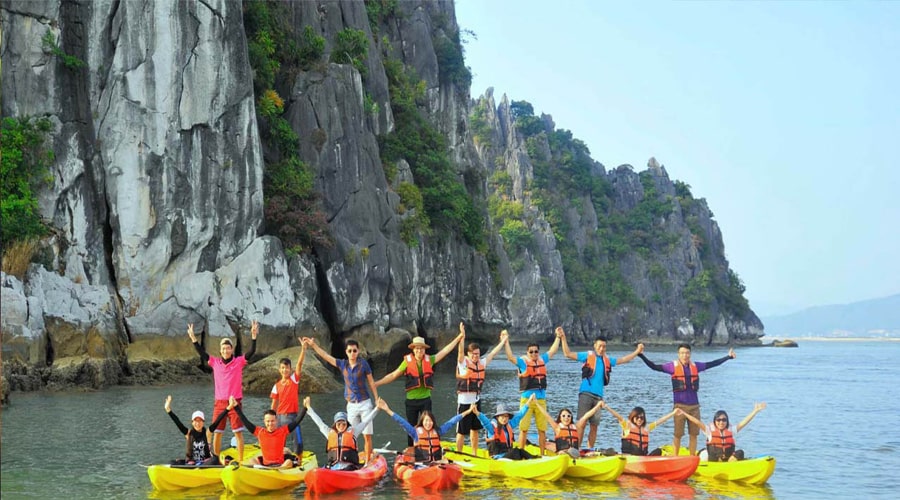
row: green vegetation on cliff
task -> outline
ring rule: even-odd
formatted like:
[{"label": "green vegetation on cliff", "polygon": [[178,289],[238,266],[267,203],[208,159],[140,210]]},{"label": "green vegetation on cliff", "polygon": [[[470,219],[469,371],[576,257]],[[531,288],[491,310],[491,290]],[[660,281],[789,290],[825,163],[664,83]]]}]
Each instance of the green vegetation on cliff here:
[{"label": "green vegetation on cliff", "polygon": [[52,181],[49,168],[54,159],[54,153],[45,145],[53,126],[48,118],[12,117],[4,117],[2,121],[2,132],[0,138],[2,153],[0,160],[0,211],[2,215],[0,222],[0,248],[5,249],[12,243],[41,236],[46,233],[46,228],[41,219],[38,205],[37,192],[41,187]]}]

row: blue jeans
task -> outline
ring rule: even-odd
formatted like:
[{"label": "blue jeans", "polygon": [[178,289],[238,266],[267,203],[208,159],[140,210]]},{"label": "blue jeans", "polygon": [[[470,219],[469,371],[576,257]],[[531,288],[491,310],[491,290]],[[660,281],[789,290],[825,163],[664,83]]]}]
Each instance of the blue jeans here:
[{"label": "blue jeans", "polygon": [[[292,434],[288,436],[285,445],[289,447],[289,442],[294,441],[294,450],[297,455],[302,455],[303,449],[303,443],[300,424],[298,425]],[[298,414],[296,413],[289,413],[285,414],[277,414],[277,427],[281,427],[289,424],[295,420]]]}]

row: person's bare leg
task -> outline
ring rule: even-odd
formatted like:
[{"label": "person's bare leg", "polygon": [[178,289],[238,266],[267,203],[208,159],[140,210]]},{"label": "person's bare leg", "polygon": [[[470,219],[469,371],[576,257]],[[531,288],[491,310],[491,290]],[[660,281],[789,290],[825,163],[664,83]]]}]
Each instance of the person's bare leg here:
[{"label": "person's bare leg", "polygon": [[544,431],[538,430],[538,437],[540,452],[541,457],[545,454],[546,436],[546,431]]},{"label": "person's bare leg", "polygon": [[595,444],[598,429],[598,425],[594,424],[590,424],[588,439],[588,447],[593,449]]},{"label": "person's bare leg", "polygon": [[243,463],[244,455],[244,445],[243,432],[234,432],[237,444],[237,448],[238,458],[239,463]]},{"label": "person's bare leg", "polygon": [[473,451],[473,454],[477,455],[478,448],[479,442],[479,434],[477,430],[470,430],[470,439],[471,447]]},{"label": "person's bare leg", "polygon": [[521,430],[519,432],[518,442],[519,448],[523,449],[524,450],[526,443],[526,441],[527,431]]},{"label": "person's bare leg", "polygon": [[372,459],[373,450],[372,441],[373,441],[372,434],[364,434],[365,442],[365,446],[366,464]]},{"label": "person's bare leg", "polygon": [[697,444],[697,435],[689,435],[689,447],[690,455],[694,455],[696,454]]},{"label": "person's bare leg", "polygon": [[463,449],[465,436],[463,434],[457,433],[456,438],[456,450],[458,451],[462,451]]},{"label": "person's bare leg", "polygon": [[679,437],[674,437],[673,442],[673,454],[677,456],[679,454],[681,438]]}]

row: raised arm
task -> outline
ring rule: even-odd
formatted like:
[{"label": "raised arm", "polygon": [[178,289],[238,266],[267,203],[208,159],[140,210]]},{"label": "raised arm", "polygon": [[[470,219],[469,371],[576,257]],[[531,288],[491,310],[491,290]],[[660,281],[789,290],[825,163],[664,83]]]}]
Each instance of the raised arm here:
[{"label": "raised arm", "polygon": [[307,344],[303,343],[302,338],[297,338],[300,342],[301,347],[301,351],[298,357],[294,372],[298,380],[301,376],[302,368],[303,363],[305,359]]},{"label": "raised arm", "polygon": [[755,403],[754,408],[742,421],[738,423],[737,427],[737,431],[739,431],[744,427],[761,411],[767,407],[765,402],[760,403]]},{"label": "raised arm", "polygon": [[682,415],[690,421],[697,425],[704,434],[709,438],[710,434],[709,428],[702,421],[678,408],[674,411],[676,415]]},{"label": "raised arm", "polygon": [[177,426],[181,434],[185,435],[188,433],[189,429],[185,426],[171,409],[172,396],[168,395],[165,402],[164,408],[166,412]]},{"label": "raised arm", "polygon": [[[460,334],[463,336],[461,341],[458,344],[458,349],[457,364],[463,363],[465,358],[466,353],[465,338],[465,327],[463,322],[460,322]],[[457,375],[459,375],[458,370],[457,371]]]},{"label": "raised arm", "polygon": [[253,423],[249,421],[242,411],[239,405],[237,405],[236,399],[232,396],[229,400],[229,408],[234,410],[237,414],[241,420],[244,425],[251,434],[255,433],[257,427]]},{"label": "raised arm", "polygon": [[353,435],[357,437],[362,434],[368,424],[373,421],[375,417],[380,409],[378,406],[375,406],[369,413],[364,416],[358,426],[353,426],[352,429]]},{"label": "raised arm", "polygon": [[200,356],[202,363],[206,364],[209,360],[209,356],[207,352],[203,349],[195,335],[194,331],[194,327],[193,323],[189,323],[187,331],[189,337],[195,349]]},{"label": "raised arm", "polygon": [[401,426],[404,430],[412,439],[415,445],[418,441],[418,436],[414,426],[401,416],[397,414],[392,410],[384,399],[378,398],[376,405],[380,409],[389,415],[395,422]]},{"label": "raised arm", "polygon": [[529,409],[539,405],[534,404],[537,395],[533,394],[530,397],[517,413],[510,418],[509,423],[512,427],[517,427],[522,418],[523,418]]},{"label": "raised arm", "polygon": [[378,395],[377,386],[374,380],[373,376],[370,371],[367,375],[367,383],[371,392],[371,396],[373,400],[377,400],[379,396]]},{"label": "raised arm", "polygon": [[[626,418],[618,413],[608,405],[604,404],[603,407],[615,418],[619,421],[620,425],[624,426],[628,423]],[[597,404],[602,404],[602,400],[601,402]]]},{"label": "raised arm", "polygon": [[561,341],[564,356],[569,359],[576,360],[577,362],[577,352],[571,352],[568,345],[564,330],[560,325],[555,331],[557,338],[562,340]]},{"label": "raised arm", "polygon": [[617,365],[625,364],[631,361],[636,357],[643,352],[644,347],[642,343],[639,343],[636,348],[633,352],[621,357],[617,358]]},{"label": "raised arm", "polygon": [[485,367],[488,365],[504,346],[504,345],[508,345],[508,330],[502,330],[500,334],[500,340],[498,344],[492,349],[484,359]]},{"label": "raised arm", "polygon": [[518,364],[516,359],[514,355],[508,341],[504,344],[505,348],[505,351],[508,361],[515,365],[518,369]]},{"label": "raised arm", "polygon": [[641,352],[638,356],[648,367],[655,371],[665,372],[661,365],[656,364],[651,361]]},{"label": "raised arm", "polygon": [[555,434],[559,434],[559,425],[551,416],[543,406],[543,405],[536,404],[532,406],[541,413],[552,428]]},{"label": "raised arm", "polygon": [[449,343],[435,355],[435,365],[439,362],[451,352],[458,345],[456,344],[463,345],[459,343],[465,336],[464,327],[462,323],[460,323],[460,333]]},{"label": "raised arm", "polygon": [[[580,417],[576,423],[576,427],[579,433],[579,435],[583,434],[583,430],[589,419],[601,409],[606,405],[602,399],[593,407]],[[535,405],[539,407],[541,405]]]},{"label": "raised arm", "polygon": [[455,427],[460,420],[467,415],[471,413],[475,410],[477,403],[472,403],[468,409],[452,417],[438,428],[437,431],[439,436],[442,436]]},{"label": "raised arm", "polygon": [[324,423],[311,406],[311,402],[310,397],[306,396],[303,401],[304,408],[307,408],[307,413],[312,419],[320,433],[327,439],[330,431],[330,427]]},{"label": "raised arm", "polygon": [[308,346],[313,348],[315,354],[329,364],[335,367],[337,366],[336,359],[319,346],[317,344],[315,339],[310,337],[304,337],[301,341]]},{"label": "raised arm", "polygon": [[671,418],[676,414],[677,410],[674,410],[661,417],[648,425],[648,432],[654,429],[666,421]]},{"label": "raised arm", "polygon": [[[248,351],[244,354],[245,360],[249,361],[250,358],[255,354],[257,337],[259,332],[259,325],[257,320],[253,320],[251,326],[251,345]],[[237,351],[235,354],[237,356],[241,354]]]},{"label": "raised arm", "polygon": [[556,353],[559,348],[559,347],[561,340],[559,336],[556,336],[556,337],[553,343],[549,349],[548,348],[547,355],[548,359],[553,357]]},{"label": "raised arm", "polygon": [[704,370],[718,366],[731,359],[736,359],[736,354],[733,348],[730,348],[729,353],[725,356],[712,361],[704,363],[705,366],[703,368]]}]

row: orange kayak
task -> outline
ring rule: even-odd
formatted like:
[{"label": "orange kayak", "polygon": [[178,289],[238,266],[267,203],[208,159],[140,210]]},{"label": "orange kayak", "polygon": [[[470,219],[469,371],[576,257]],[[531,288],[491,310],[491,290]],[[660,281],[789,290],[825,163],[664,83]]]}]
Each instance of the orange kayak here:
[{"label": "orange kayak", "polygon": [[624,455],[627,460],[624,473],[654,480],[682,482],[687,480],[697,470],[700,456],[650,456]]},{"label": "orange kayak", "polygon": [[305,479],[308,494],[326,494],[349,490],[355,490],[376,484],[387,473],[387,463],[383,455],[377,455],[374,459],[358,470],[334,470],[324,467],[313,469],[306,474]]},{"label": "orange kayak", "polygon": [[463,474],[462,467],[455,463],[421,463],[411,462],[398,455],[394,464],[393,473],[395,478],[404,485],[413,488],[421,488],[435,490],[453,489],[458,487]]}]

